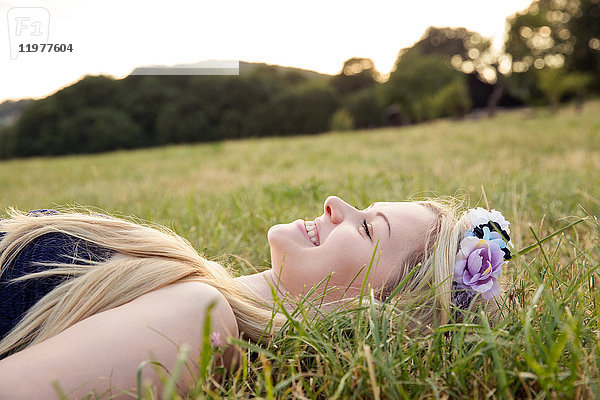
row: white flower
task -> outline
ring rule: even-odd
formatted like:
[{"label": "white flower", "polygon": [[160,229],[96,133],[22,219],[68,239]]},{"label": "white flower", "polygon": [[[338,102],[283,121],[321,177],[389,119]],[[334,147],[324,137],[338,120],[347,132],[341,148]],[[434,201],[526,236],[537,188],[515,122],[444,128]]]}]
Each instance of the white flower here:
[{"label": "white flower", "polygon": [[509,223],[502,214],[498,211],[494,209],[489,211],[481,207],[477,207],[476,209],[469,209],[468,212],[469,220],[472,224],[471,228],[473,228],[483,224],[486,224],[490,221],[497,222],[500,226],[506,233],[510,235]]},{"label": "white flower", "polygon": [[493,221],[497,222],[501,227],[508,234],[510,234],[509,223],[502,214],[498,211],[492,208],[491,213],[490,211],[491,216],[490,220]]}]

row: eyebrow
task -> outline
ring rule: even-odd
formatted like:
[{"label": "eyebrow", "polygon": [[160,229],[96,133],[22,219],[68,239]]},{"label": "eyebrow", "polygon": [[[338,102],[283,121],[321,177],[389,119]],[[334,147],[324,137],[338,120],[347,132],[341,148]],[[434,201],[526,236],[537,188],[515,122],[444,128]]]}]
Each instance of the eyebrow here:
[{"label": "eyebrow", "polygon": [[383,218],[387,224],[388,228],[388,236],[391,237],[391,227],[388,219],[382,212],[378,212],[377,211],[376,216],[379,216]]},{"label": "eyebrow", "polygon": [[[374,215],[382,217],[385,221],[388,227],[388,237],[391,237],[391,227],[388,219],[382,212],[378,212]],[[377,203],[375,202],[371,203],[365,210],[367,210],[369,209]]]}]

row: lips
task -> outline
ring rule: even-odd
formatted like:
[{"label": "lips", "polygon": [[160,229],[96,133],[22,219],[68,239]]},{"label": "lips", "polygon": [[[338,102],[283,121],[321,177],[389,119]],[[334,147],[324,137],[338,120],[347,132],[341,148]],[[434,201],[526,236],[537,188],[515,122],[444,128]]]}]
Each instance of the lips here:
[{"label": "lips", "polygon": [[304,227],[306,231],[306,233],[311,241],[315,246],[319,246],[320,244],[320,239],[316,223],[313,221],[304,221]]}]

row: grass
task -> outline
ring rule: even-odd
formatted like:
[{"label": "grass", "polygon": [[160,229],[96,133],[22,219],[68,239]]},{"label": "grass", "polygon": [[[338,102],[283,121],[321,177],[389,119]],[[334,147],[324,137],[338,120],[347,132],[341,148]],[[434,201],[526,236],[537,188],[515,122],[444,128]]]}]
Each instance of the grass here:
[{"label": "grass", "polygon": [[501,210],[511,222],[511,236],[518,250],[535,244],[532,251],[514,260],[505,274],[508,290],[504,318],[492,328],[485,319],[436,328],[425,337],[411,338],[404,334],[404,317],[390,318],[389,311],[364,307],[336,313],[317,321],[310,320],[307,303],[293,315],[298,320],[308,319],[304,324],[292,325],[288,334],[264,350],[244,343],[250,351],[236,377],[222,381],[199,380],[199,394],[206,398],[465,398],[600,398],[600,295],[597,286],[600,280],[600,224],[592,217],[542,243],[538,241],[582,217],[600,214],[600,100],[588,102],[582,114],[576,114],[570,105],[555,113],[545,110],[505,112],[492,119],[454,121],[444,120],[416,126],[357,132],[338,132],[315,136],[260,139],[47,159],[14,160],[0,163],[0,207],[13,206],[23,210],[71,205],[91,206],[113,214],[132,215],[169,226],[188,239],[201,252],[245,273],[269,267],[266,232],[272,224],[320,215],[326,195],[336,194],[359,208],[380,200],[404,200],[429,195],[460,195],[473,207],[486,205]]}]

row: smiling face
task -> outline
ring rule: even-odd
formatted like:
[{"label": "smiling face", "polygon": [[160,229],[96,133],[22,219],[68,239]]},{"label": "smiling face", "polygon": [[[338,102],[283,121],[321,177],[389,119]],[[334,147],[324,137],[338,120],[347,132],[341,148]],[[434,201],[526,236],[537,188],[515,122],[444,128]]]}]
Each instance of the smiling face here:
[{"label": "smiling face", "polygon": [[392,280],[402,272],[403,265],[410,253],[423,247],[426,234],[436,221],[435,213],[429,208],[413,202],[378,202],[363,210],[358,210],[337,197],[329,196],[324,203],[324,214],[313,221],[296,220],[288,224],[275,225],[268,232],[273,272],[280,283],[293,297],[308,291],[331,273],[328,290],[335,286],[340,289],[333,292],[328,298],[340,298],[345,290],[345,297],[353,297],[359,294],[367,269],[374,254],[373,266],[367,282],[374,288],[381,288],[387,280]]}]

